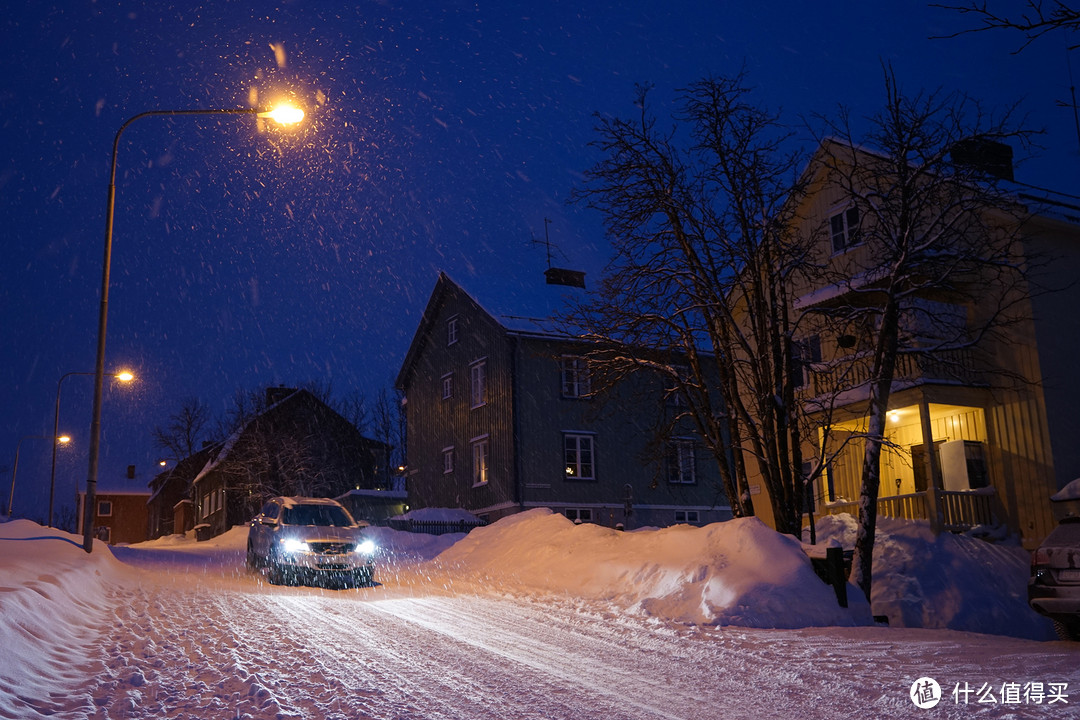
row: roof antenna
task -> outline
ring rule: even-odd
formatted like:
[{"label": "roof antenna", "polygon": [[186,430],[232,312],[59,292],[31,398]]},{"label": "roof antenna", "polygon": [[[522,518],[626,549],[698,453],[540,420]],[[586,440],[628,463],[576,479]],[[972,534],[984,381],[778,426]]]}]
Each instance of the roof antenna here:
[{"label": "roof antenna", "polygon": [[552,221],[546,217],[544,218],[545,230],[545,237],[542,241],[535,238],[535,236],[530,239],[533,244],[541,244],[545,246],[548,270],[552,267],[552,244],[550,240],[548,227]]},{"label": "roof antenna", "polygon": [[534,237],[531,241],[535,244],[542,244],[546,247],[547,265],[547,270],[544,272],[547,284],[574,287],[585,288],[585,273],[581,271],[552,267],[553,244],[550,239],[549,227],[552,222],[549,218],[545,217],[545,237],[543,241],[538,240]]}]

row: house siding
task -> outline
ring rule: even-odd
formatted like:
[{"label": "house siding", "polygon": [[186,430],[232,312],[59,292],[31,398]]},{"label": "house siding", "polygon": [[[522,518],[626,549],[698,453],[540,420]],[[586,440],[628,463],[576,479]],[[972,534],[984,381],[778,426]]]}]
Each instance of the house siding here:
[{"label": "house siding", "polygon": [[[626,522],[624,501],[629,484],[634,524],[671,525],[677,510],[696,512],[701,523],[730,518],[730,511],[720,490],[715,463],[700,450],[696,456],[697,483],[673,486],[659,480],[663,466],[645,457],[646,446],[653,433],[655,415],[662,410],[662,386],[630,384],[603,400],[562,397],[560,357],[585,354],[583,346],[573,341],[509,331],[448,278],[441,275],[398,381],[405,393],[408,440],[408,483],[410,504],[415,507],[460,507],[491,520],[532,507],[548,507],[559,513],[571,508],[590,509],[594,521],[610,525]],[[588,435],[594,442],[595,479],[567,479],[565,471],[564,436],[568,431]],[[485,486],[473,487],[471,473],[471,440],[485,435],[490,442],[492,478]],[[487,367],[488,402],[474,409],[469,392],[469,366],[482,357]],[[453,446],[455,454],[454,473],[443,473],[443,450]],[[450,318],[456,318],[458,341],[448,346],[446,328]],[[443,400],[443,378],[453,377],[454,397]]]}]

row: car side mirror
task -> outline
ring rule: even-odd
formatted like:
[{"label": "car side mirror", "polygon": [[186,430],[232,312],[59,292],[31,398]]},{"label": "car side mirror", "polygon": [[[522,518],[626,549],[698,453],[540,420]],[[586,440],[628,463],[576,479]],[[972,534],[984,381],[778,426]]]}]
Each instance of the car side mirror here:
[{"label": "car side mirror", "polygon": [[260,521],[262,525],[272,526],[276,526],[279,522],[274,518],[263,517]]}]

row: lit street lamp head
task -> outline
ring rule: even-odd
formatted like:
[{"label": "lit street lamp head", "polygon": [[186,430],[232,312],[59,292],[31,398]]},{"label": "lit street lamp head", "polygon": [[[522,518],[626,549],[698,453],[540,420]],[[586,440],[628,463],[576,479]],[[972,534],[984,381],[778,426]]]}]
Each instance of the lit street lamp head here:
[{"label": "lit street lamp head", "polygon": [[126,371],[118,372],[114,377],[118,380],[122,382],[129,382],[134,379],[134,375],[130,372]]},{"label": "lit street lamp head", "polygon": [[257,117],[269,118],[280,124],[285,125],[295,124],[301,122],[306,114],[302,109],[288,105],[275,108],[269,111],[259,112]]}]

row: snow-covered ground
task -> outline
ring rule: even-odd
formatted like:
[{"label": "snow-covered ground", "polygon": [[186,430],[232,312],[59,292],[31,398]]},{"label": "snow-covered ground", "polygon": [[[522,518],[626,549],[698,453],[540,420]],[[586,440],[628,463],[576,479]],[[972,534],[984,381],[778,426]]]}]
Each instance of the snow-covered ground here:
[{"label": "snow-covered ground", "polygon": [[[618,532],[535,509],[457,536],[428,536],[371,527],[382,549],[376,587],[347,590],[273,587],[243,567],[244,527],[202,544],[180,537],[84,553],[79,538],[19,520],[0,525],[0,717],[201,718],[720,718],[802,717],[905,718],[919,713],[908,693],[919,677],[936,678],[944,695],[934,717],[1068,717],[1080,698],[1080,645],[1054,641],[1050,625],[1027,608],[1025,592],[1029,555],[1017,547],[950,535],[934,537],[924,525],[883,520],[879,533],[873,610],[848,586],[851,608],[839,608],[832,590],[816,577],[801,545],[751,519],[706,526]],[[855,527],[849,518],[826,518],[819,526],[818,542],[848,543]],[[889,615],[889,627],[874,624],[872,615]]]}]

